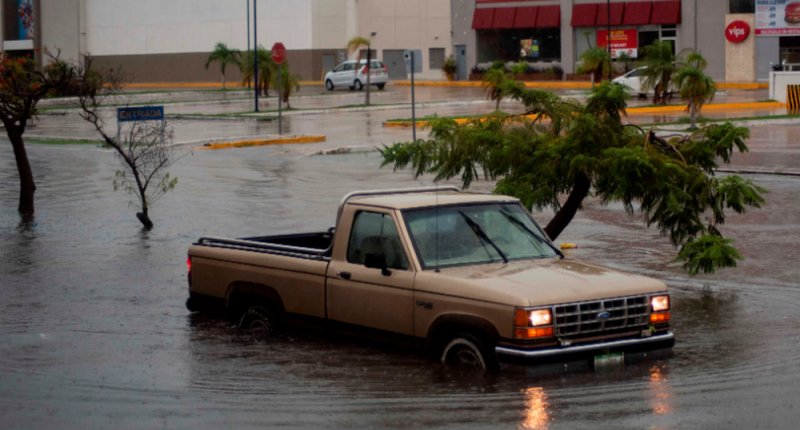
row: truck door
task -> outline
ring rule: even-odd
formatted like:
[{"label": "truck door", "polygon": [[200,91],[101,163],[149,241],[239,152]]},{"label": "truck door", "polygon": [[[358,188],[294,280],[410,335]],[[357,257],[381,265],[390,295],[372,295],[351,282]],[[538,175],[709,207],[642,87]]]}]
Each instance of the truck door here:
[{"label": "truck door", "polygon": [[[357,210],[352,217],[343,216],[340,224],[351,222],[348,243],[339,245],[334,249],[333,258],[329,266],[327,286],[328,318],[337,321],[404,334],[413,335],[413,286],[415,273],[409,266],[409,261],[398,233],[398,229],[392,211],[368,210]],[[365,267],[366,254],[385,254],[387,271]]]}]

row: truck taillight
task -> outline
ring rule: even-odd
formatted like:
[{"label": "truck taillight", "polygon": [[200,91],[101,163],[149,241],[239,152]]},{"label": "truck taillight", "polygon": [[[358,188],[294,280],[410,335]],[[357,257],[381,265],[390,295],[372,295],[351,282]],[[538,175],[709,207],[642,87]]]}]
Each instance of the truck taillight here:
[{"label": "truck taillight", "polygon": [[383,66],[386,74],[387,72],[388,74],[388,68],[385,64]]},{"label": "truck taillight", "polygon": [[191,288],[192,284],[191,279],[191,267],[192,263],[191,260],[191,256],[190,256],[188,257],[187,258],[187,275],[189,287]]},{"label": "truck taillight", "polygon": [[360,72],[361,74],[362,72],[362,74],[366,72],[367,68],[365,65]]}]

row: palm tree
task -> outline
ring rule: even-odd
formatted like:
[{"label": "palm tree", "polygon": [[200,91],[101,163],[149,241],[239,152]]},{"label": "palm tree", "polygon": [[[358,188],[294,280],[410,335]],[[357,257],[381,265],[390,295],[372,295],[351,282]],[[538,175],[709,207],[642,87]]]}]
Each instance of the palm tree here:
[{"label": "palm tree", "polygon": [[608,74],[611,64],[611,60],[608,52],[606,49],[599,47],[594,47],[583,52],[580,57],[583,69],[591,73],[592,81],[592,87],[594,87],[595,81],[599,81],[603,75]]},{"label": "palm tree", "polygon": [[[292,93],[300,90],[300,82],[303,77],[298,74],[290,74],[288,64],[284,62],[285,67],[281,67],[280,73],[281,79],[280,86],[282,94],[278,94],[286,104],[287,108],[291,108],[289,102],[289,98]],[[274,73],[272,84],[273,88],[278,88],[278,81],[279,73]]]},{"label": "palm tree", "polygon": [[[268,90],[273,76],[277,70],[277,64],[272,60],[271,51],[265,49],[262,44],[257,47],[259,79],[255,79],[255,83],[260,95],[269,96]],[[242,60],[239,65],[243,77],[242,84],[254,79],[254,53],[252,50],[245,53]]]},{"label": "palm tree", "polygon": [[241,52],[236,49],[231,49],[224,43],[220,42],[216,44],[214,49],[209,56],[205,65],[205,69],[207,70],[212,62],[219,62],[222,76],[222,87],[224,91],[226,85],[225,74],[226,67],[231,64],[235,65],[239,65]]},{"label": "palm tree", "polygon": [[358,67],[360,67],[361,55],[360,51],[361,47],[365,47],[367,51],[367,71],[366,94],[365,105],[370,106],[370,77],[371,73],[369,69],[371,65],[371,40],[369,39],[356,36],[348,42],[347,47],[348,55],[351,55],[358,50],[359,54],[356,64],[356,70],[358,74]]},{"label": "palm tree", "polygon": [[676,88],[679,92],[681,99],[689,101],[686,111],[690,113],[691,123],[690,128],[696,129],[696,113],[701,109],[703,104],[713,100],[716,90],[716,85],[712,79],[703,73],[703,71],[707,65],[707,61],[698,53],[691,51],[686,58],[680,62],[677,74],[673,78]]},{"label": "palm tree", "polygon": [[653,104],[667,104],[668,100],[671,96],[670,87],[670,81],[676,69],[675,61],[675,57],[672,44],[668,41],[655,41],[650,45],[645,47],[641,50],[644,58],[640,65],[646,68],[641,73],[641,90],[644,92],[654,91],[654,95]]},{"label": "palm tree", "polygon": [[491,67],[484,75],[482,86],[487,92],[487,98],[496,102],[496,110],[499,110],[500,101],[504,98],[511,86],[518,86],[522,84],[515,80],[505,72],[504,68]]}]

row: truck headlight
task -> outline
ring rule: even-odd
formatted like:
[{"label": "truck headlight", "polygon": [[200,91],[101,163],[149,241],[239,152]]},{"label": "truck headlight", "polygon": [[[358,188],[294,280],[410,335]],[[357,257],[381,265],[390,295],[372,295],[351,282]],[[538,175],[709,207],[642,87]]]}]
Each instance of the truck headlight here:
[{"label": "truck headlight", "polygon": [[[553,336],[552,317],[550,309],[537,309],[533,310],[523,309],[517,309],[515,316],[515,337],[519,338],[528,339]],[[529,328],[532,327],[541,327],[543,326],[550,326],[542,328]]]},{"label": "truck headlight", "polygon": [[651,304],[652,312],[661,312],[670,310],[669,296],[665,295],[660,296],[655,296],[651,297]]}]

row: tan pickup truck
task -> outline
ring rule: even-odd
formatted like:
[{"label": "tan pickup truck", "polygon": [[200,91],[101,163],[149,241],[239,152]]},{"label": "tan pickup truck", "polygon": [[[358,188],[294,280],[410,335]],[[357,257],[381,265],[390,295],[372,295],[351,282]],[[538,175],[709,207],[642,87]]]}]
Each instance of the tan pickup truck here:
[{"label": "tan pickup truck", "polygon": [[625,353],[667,349],[674,345],[674,335],[669,331],[670,301],[665,283],[564,257],[518,200],[507,196],[463,193],[452,187],[418,189],[354,192],[344,197],[338,211],[336,227],[326,232],[240,239],[203,237],[189,248],[189,309],[193,311],[224,311],[246,328],[274,329],[281,324],[304,323],[323,329],[367,333],[381,338],[410,340],[429,349],[439,361],[498,370],[501,362],[532,364],[559,361],[611,359],[624,362]]}]

